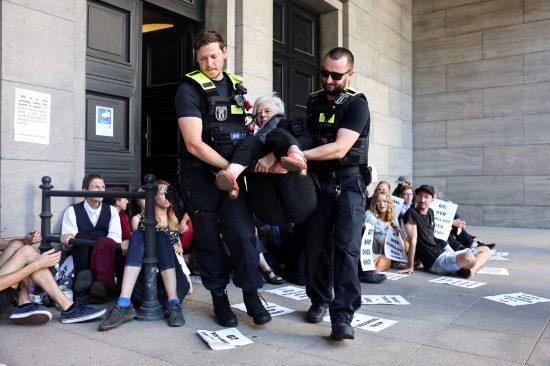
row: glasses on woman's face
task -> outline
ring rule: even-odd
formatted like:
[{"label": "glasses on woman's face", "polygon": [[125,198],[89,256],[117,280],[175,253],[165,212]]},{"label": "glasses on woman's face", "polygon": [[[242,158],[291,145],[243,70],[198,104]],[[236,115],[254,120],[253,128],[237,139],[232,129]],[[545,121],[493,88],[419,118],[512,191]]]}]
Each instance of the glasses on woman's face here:
[{"label": "glasses on woman's face", "polygon": [[343,79],[341,78],[352,70],[349,70],[344,73],[332,72],[331,72],[325,69],[321,69],[320,73],[323,78],[327,78],[330,76],[332,79],[333,80],[337,81]]}]

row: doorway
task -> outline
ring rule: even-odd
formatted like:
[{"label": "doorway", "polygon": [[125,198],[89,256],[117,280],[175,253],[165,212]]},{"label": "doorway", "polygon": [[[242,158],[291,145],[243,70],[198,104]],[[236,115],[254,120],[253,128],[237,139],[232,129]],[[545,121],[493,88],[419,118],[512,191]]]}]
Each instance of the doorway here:
[{"label": "doorway", "polygon": [[159,179],[163,179],[173,184],[177,184],[177,159],[183,149],[183,141],[177,124],[174,97],[179,86],[182,82],[185,74],[193,70],[195,63],[193,59],[192,44],[192,37],[200,28],[200,23],[144,2],[143,15],[142,42],[142,109],[141,132],[141,168],[142,174],[153,174]]}]

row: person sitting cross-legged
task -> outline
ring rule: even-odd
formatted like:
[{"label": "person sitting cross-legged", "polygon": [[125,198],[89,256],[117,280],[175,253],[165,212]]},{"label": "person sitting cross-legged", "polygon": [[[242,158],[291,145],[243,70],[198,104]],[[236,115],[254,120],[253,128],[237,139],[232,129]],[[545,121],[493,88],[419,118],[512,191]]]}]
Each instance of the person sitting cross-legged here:
[{"label": "person sitting cross-legged", "polygon": [[[11,320],[19,324],[45,324],[51,319],[52,315],[48,310],[32,303],[29,294],[29,279],[42,288],[61,308],[61,323],[75,323],[98,318],[105,313],[105,309],[97,309],[78,302],[74,302],[66,297],[57,284],[49,268],[59,263],[61,252],[54,253],[54,249],[41,254],[30,245],[34,240],[29,243],[14,241],[4,246],[5,240],[0,240],[0,249],[4,250],[0,258],[0,314],[11,305],[12,301],[16,299],[18,306],[10,316]],[[33,235],[34,239],[41,236]],[[15,290],[19,287],[19,293]]]},{"label": "person sitting cross-legged", "polygon": [[408,210],[404,217],[405,228],[409,242],[408,261],[408,268],[398,271],[398,273],[412,273],[414,269],[415,258],[419,260],[427,271],[436,274],[455,274],[465,278],[470,277],[490,259],[490,250],[486,247],[470,248],[455,252],[449,247],[443,248],[435,241],[434,230],[435,225],[434,218],[434,212],[429,206],[433,202],[435,191],[433,187],[429,185],[423,185],[415,190],[416,196],[416,205]]}]

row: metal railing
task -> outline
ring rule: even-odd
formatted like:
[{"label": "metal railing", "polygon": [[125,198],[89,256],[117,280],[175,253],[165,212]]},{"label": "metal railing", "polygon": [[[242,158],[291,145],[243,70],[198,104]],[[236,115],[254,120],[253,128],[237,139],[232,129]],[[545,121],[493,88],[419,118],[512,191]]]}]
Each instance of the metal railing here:
[{"label": "metal railing", "polygon": [[[143,192],[117,192],[95,191],[73,191],[53,190],[54,186],[51,183],[51,178],[47,176],[42,177],[42,183],[39,187],[42,191],[42,209],[40,214],[41,222],[41,232],[42,240],[39,249],[42,252],[52,249],[52,243],[60,243],[60,237],[51,234],[51,220],[52,216],[51,207],[51,197],[80,197],[125,198],[145,199],[144,224],[145,228],[145,252],[143,260],[142,271],[144,271],[145,287],[145,294],[143,304],[138,310],[136,319],[148,321],[163,319],[163,311],[157,297],[157,271],[156,238],[155,198],[157,186],[154,183],[156,179],[154,175],[146,175],[144,179]],[[70,246],[91,246],[95,245],[95,241],[75,238],[68,241]]]}]

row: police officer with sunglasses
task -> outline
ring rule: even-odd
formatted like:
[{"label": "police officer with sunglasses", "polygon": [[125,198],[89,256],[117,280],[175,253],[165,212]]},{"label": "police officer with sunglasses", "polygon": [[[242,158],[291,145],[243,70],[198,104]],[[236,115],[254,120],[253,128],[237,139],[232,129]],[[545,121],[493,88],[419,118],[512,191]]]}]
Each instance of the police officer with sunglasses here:
[{"label": "police officer with sunglasses", "polygon": [[350,324],[355,312],[361,305],[361,290],[358,274],[361,234],[366,196],[366,187],[369,177],[364,174],[367,166],[368,140],[370,116],[367,100],[363,94],[350,87],[350,82],[354,74],[354,57],[348,49],[339,47],[330,51],[325,55],[321,72],[323,89],[312,92],[308,100],[306,128],[315,141],[317,147],[304,151],[310,171],[317,175],[320,190],[317,209],[307,221],[306,248],[308,268],[306,290],[312,304],[307,313],[307,321],[311,323],[320,323],[329,309],[332,326],[331,338],[335,340],[354,339],[354,331]]}]

